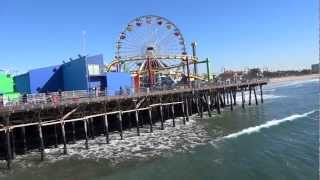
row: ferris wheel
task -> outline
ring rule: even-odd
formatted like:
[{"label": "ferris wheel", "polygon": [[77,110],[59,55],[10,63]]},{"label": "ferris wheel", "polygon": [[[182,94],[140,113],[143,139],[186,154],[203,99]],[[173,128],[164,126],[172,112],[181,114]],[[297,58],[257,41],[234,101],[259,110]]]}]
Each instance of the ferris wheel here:
[{"label": "ferris wheel", "polygon": [[119,71],[134,72],[145,73],[147,68],[151,68],[158,71],[175,68],[175,69],[179,69],[185,64],[182,60],[187,55],[186,51],[185,40],[181,32],[175,24],[167,19],[159,16],[151,15],[138,17],[128,23],[125,29],[120,33],[119,38],[116,43],[116,52],[115,59],[112,65],[116,64]]}]

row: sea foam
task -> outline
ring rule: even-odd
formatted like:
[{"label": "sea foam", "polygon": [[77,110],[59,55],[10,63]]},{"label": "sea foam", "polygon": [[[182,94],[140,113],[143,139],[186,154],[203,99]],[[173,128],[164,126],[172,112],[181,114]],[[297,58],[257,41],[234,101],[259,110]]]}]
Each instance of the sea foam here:
[{"label": "sea foam", "polygon": [[247,128],[235,133],[233,133],[223,137],[222,139],[227,139],[234,138],[238,137],[242,135],[255,133],[260,131],[262,129],[270,128],[270,127],[279,125],[280,124],[288,121],[292,121],[303,117],[306,117],[311,114],[317,111],[315,110],[301,114],[294,114],[289,116],[282,119],[278,119],[272,120],[260,125],[252,127]]}]

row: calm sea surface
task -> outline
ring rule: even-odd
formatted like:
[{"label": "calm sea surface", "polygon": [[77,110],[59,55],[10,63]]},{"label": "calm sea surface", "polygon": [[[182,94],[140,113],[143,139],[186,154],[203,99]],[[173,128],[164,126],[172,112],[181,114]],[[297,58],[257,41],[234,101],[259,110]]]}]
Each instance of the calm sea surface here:
[{"label": "calm sea surface", "polygon": [[313,81],[289,83],[280,85],[266,86],[265,91],[265,103],[248,107],[244,111],[239,105],[232,113],[228,110],[219,115],[201,120],[196,116],[185,126],[180,125],[176,128],[172,128],[169,120],[165,131],[157,130],[155,134],[142,133],[142,137],[137,138],[134,134],[134,130],[127,132],[127,136],[124,141],[120,141],[115,133],[112,145],[103,144],[103,137],[91,142],[89,152],[83,149],[83,142],[69,146],[69,156],[60,156],[62,149],[47,150],[47,159],[44,163],[39,161],[39,156],[36,152],[18,158],[14,163],[13,171],[0,170],[0,178],[7,179],[103,179],[121,180],[125,179],[138,180],[142,179],[149,180],[177,179],[184,180],[204,179],[257,180],[317,180],[319,173],[319,85],[319,81]]}]

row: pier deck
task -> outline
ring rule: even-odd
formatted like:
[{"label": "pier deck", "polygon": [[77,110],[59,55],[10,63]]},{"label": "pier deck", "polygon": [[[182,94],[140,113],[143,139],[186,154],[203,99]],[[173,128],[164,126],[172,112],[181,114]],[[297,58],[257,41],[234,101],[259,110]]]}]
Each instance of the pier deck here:
[{"label": "pier deck", "polygon": [[197,113],[202,117],[204,110],[208,112],[209,118],[213,112],[221,113],[220,108],[230,107],[232,111],[237,104],[236,97],[240,92],[242,98],[241,105],[245,109],[245,91],[249,91],[249,98],[248,105],[251,105],[253,97],[256,105],[258,105],[258,101],[256,89],[260,86],[260,100],[263,104],[263,95],[262,86],[268,83],[264,80],[239,83],[225,85],[211,84],[204,84],[196,88],[191,88],[187,86],[174,88],[169,90],[158,90],[147,92],[136,93],[132,95],[106,96],[88,96],[64,98],[57,102],[52,101],[36,103],[21,103],[0,108],[1,121],[0,122],[0,156],[7,161],[8,168],[10,168],[12,159],[14,159],[16,154],[25,154],[28,150],[39,148],[42,161],[45,155],[44,150],[47,147],[63,144],[64,148],[64,154],[68,153],[67,143],[82,139],[86,139],[86,148],[88,148],[88,138],[93,138],[101,134],[105,135],[107,145],[109,142],[109,131],[119,132],[121,139],[123,138],[123,131],[128,128],[136,128],[138,137],[140,134],[140,128],[144,126],[148,127],[150,132],[154,131],[153,124],[156,122],[161,122],[160,130],[164,128],[163,124],[166,119],[172,119],[172,126],[175,126],[175,117],[183,117],[183,123],[189,120],[190,115]]}]

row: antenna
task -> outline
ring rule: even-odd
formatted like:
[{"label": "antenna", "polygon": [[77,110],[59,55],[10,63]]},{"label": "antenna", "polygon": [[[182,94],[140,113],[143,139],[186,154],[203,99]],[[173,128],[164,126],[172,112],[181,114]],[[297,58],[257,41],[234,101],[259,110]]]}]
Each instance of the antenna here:
[{"label": "antenna", "polygon": [[82,30],[82,34],[81,45],[81,50],[83,55],[85,55],[86,51],[86,31],[84,30]]}]

